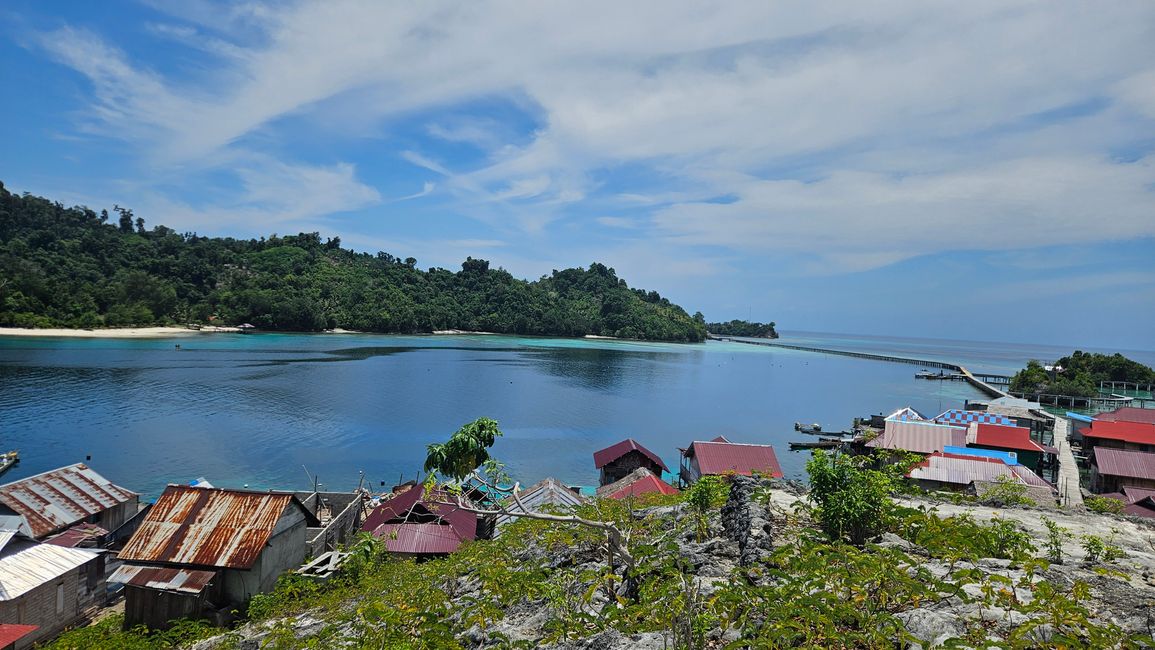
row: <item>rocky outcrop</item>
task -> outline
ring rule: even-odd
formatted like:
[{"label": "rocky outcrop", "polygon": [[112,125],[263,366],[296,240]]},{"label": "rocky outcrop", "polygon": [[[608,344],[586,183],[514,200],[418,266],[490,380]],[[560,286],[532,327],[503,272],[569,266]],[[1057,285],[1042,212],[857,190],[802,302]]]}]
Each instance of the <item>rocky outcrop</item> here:
[{"label": "rocky outcrop", "polygon": [[724,534],[726,538],[738,544],[740,566],[750,566],[773,551],[773,527],[767,506],[755,500],[755,493],[760,489],[768,489],[772,483],[768,480],[735,475],[731,481],[729,498],[721,510],[721,517]]}]

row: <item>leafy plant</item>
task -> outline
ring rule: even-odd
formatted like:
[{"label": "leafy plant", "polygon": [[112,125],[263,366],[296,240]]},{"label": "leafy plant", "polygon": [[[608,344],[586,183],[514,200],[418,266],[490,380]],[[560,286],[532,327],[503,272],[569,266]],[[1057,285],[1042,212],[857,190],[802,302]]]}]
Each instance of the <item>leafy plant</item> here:
[{"label": "leafy plant", "polygon": [[695,519],[697,540],[702,542],[709,533],[708,516],[710,511],[719,507],[725,502],[729,492],[729,485],[724,477],[713,475],[707,475],[701,477],[685,491],[685,500]]},{"label": "leafy plant", "polygon": [[1066,539],[1070,539],[1073,535],[1065,528],[1060,526],[1054,521],[1046,517],[1041,518],[1047,530],[1047,535],[1044,547],[1046,554],[1046,559],[1053,564],[1063,564],[1063,543]]},{"label": "leafy plant", "polygon": [[1090,511],[1103,514],[1122,514],[1124,509],[1125,505],[1121,500],[1095,495],[1089,495],[1084,500],[1084,506]]},{"label": "leafy plant", "polygon": [[997,477],[981,496],[981,503],[997,507],[1004,507],[1024,505],[1033,506],[1037,505],[1035,501],[1028,496],[1028,489],[1025,484],[1006,475],[1002,475]]},{"label": "leafy plant", "polygon": [[1125,556],[1123,549],[1113,543],[1114,535],[1114,531],[1112,535],[1107,541],[1096,535],[1084,535],[1081,539],[1085,554],[1084,561],[1088,563],[1095,564],[1102,562],[1110,564]]},{"label": "leafy plant", "polygon": [[900,474],[893,471],[869,469],[867,458],[827,453],[817,449],[806,467],[810,480],[811,489],[810,496],[815,504],[814,512],[824,531],[834,540],[844,540],[860,547],[869,539],[884,531],[896,509],[891,496],[898,486]]}]

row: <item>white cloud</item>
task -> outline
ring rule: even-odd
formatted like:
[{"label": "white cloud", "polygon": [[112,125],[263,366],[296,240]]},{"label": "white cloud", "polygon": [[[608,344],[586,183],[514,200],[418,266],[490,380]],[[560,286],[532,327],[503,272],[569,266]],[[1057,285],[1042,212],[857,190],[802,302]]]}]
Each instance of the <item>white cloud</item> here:
[{"label": "white cloud", "polygon": [[[133,63],[89,32],[70,28],[42,39],[45,49],[92,80],[96,98],[88,128],[138,143],[162,164],[220,169],[221,157],[265,155],[295,134],[280,126],[290,117],[295,130],[330,113],[384,122],[430,109],[463,109],[475,99],[501,97],[533,116],[536,131],[518,134],[482,115],[424,124],[425,135],[484,149],[484,163],[456,171],[415,150],[398,152],[405,160],[444,177],[439,183],[459,209],[499,230],[515,228],[537,238],[566,215],[616,229],[628,213],[641,236],[660,237],[669,246],[712,245],[742,251],[801,251],[820,255],[823,268],[858,271],[927,252],[966,248],[998,250],[1155,234],[1152,159],[1117,163],[1110,153],[1155,134],[1155,39],[1150,38],[1155,6],[1143,0],[1112,3],[984,0],[942,4],[903,0],[874,3],[733,2],[707,7],[695,2],[451,3],[383,3],[367,0],[273,4],[153,3],[197,29],[168,25],[156,30],[186,43],[202,37],[222,70],[209,78],[184,79]],[[331,206],[349,210],[380,200],[347,166],[285,165],[239,171],[246,203],[300,217],[324,215],[329,203],[306,196],[290,207],[275,188],[328,173],[348,195]],[[1065,119],[1060,113],[1089,105],[1091,115]],[[632,183],[625,169],[642,170],[646,183]]]}]

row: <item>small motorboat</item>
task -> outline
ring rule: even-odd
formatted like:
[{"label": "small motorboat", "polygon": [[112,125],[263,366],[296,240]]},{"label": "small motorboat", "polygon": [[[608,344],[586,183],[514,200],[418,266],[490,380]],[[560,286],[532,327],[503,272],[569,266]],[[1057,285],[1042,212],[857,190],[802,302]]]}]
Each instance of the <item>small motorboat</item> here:
[{"label": "small motorboat", "polygon": [[0,474],[4,473],[14,465],[19,462],[19,455],[18,451],[15,450],[0,454]]}]

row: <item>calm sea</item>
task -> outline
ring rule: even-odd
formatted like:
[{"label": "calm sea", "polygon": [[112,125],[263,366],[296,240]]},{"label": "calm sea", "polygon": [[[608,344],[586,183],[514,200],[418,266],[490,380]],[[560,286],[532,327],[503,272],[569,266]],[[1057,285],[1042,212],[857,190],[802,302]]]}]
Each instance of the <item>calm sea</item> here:
[{"label": "calm sea", "polygon": [[[774,444],[787,476],[800,478],[807,455],[787,451],[787,441],[805,438],[791,429],[795,421],[818,422],[831,431],[850,427],[852,418],[906,406],[935,413],[981,396],[966,384],[914,380],[918,367],[717,341],[694,345],[464,335],[415,337],[366,335],[213,334],[179,339],[129,340],[0,338],[0,447],[20,449],[22,461],[2,478],[5,482],[91,457],[89,464],[115,482],[153,498],[169,483],[204,477],[217,486],[304,489],[314,473],[329,490],[355,488],[362,476],[371,487],[418,475],[427,444],[443,440],[461,425],[480,416],[496,418],[505,434],[494,451],[524,483],[551,475],[574,485],[596,483],[592,452],[628,436],[640,440],[676,469],[679,446],[723,434],[734,441]],[[1055,359],[1070,350],[959,341],[858,337],[787,332],[784,341],[959,361],[977,370],[1010,372],[1030,358]],[[1133,357],[1155,363],[1155,352],[1138,352]]]}]

